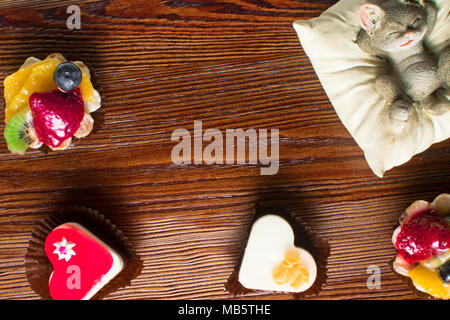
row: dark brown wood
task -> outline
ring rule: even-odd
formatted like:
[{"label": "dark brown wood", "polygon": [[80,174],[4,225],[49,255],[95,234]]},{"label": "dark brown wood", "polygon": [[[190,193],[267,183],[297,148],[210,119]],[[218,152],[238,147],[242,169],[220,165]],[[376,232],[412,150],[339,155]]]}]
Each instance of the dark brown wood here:
[{"label": "dark brown wood", "polygon": [[[82,14],[82,30],[66,29],[66,8],[73,1],[53,0],[0,1],[0,79],[16,70],[29,55],[43,58],[52,52],[61,52],[69,58],[85,61],[92,67],[104,92],[105,123],[100,131],[78,142],[71,150],[49,154],[33,151],[24,156],[9,154],[4,139],[0,140],[0,299],[39,299],[28,285],[24,271],[24,256],[30,234],[37,221],[67,206],[81,205],[97,209],[121,229],[133,243],[144,262],[142,274],[128,287],[109,295],[107,299],[233,298],[223,288],[237,261],[256,200],[273,200],[291,210],[331,244],[327,285],[316,299],[403,299],[418,298],[391,271],[389,264],[395,253],[389,238],[403,209],[416,199],[431,200],[440,193],[450,191],[450,140],[436,144],[404,165],[389,171],[382,180],[371,172],[359,148],[339,120],[321,86],[292,28],[293,20],[317,17],[337,0],[282,1],[200,0],[171,1],[141,0],[79,1]],[[198,165],[176,166],[171,162],[171,132],[178,128],[193,129],[194,120],[202,120],[204,128],[280,129],[280,170],[276,176],[261,176],[258,165]],[[381,290],[369,290],[366,285],[368,265],[378,265],[382,270]],[[289,295],[262,295],[250,294],[250,298],[289,299]]]}]

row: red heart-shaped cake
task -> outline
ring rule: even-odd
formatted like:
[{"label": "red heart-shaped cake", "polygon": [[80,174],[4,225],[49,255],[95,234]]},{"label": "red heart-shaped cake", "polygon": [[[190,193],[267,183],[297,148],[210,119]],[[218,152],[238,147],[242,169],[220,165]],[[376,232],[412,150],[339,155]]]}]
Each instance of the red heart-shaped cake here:
[{"label": "red heart-shaped cake", "polygon": [[69,222],[56,227],[47,237],[45,243],[45,252],[53,266],[53,270],[49,280],[49,290],[53,299],[58,300],[86,300],[92,298],[96,293],[116,276],[122,270],[124,265],[122,257],[115,251],[89,231],[77,223]]}]

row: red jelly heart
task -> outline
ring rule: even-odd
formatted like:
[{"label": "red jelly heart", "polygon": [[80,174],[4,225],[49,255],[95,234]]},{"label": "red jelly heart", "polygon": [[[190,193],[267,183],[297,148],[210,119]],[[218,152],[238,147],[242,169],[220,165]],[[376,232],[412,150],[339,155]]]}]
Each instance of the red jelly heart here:
[{"label": "red jelly heart", "polygon": [[399,252],[400,255],[409,263],[413,263],[427,259],[446,250],[450,247],[450,224],[441,218],[435,213],[432,210],[418,215],[414,217],[404,224],[403,224],[399,233],[396,239],[395,246]]},{"label": "red jelly heart", "polygon": [[78,129],[84,116],[84,104],[82,98],[81,92],[78,88],[72,92],[63,92],[58,90],[42,93],[34,93],[30,96],[29,101],[30,108],[33,116],[33,122],[36,133],[40,141],[51,147],[57,147],[61,145],[63,141],[73,136]]},{"label": "red jelly heart", "polygon": [[76,223],[66,223],[54,229],[47,237],[45,243],[45,251],[47,256],[52,264],[54,269],[49,281],[49,290],[53,299],[58,300],[76,300],[89,299],[93,296],[123,269],[123,260],[116,252],[82,226]]}]

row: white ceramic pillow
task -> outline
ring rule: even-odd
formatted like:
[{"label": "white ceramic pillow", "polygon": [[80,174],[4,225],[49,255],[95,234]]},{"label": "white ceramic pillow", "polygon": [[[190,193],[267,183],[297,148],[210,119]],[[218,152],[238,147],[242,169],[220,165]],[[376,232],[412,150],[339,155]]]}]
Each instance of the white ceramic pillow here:
[{"label": "white ceramic pillow", "polygon": [[[390,130],[386,102],[376,90],[375,85],[375,78],[386,70],[387,63],[381,59],[369,55],[362,51],[354,41],[360,28],[359,17],[359,7],[369,0],[341,0],[318,17],[308,20],[294,22],[294,26],[304,50],[309,57],[321,83],[337,113],[344,125],[364,152],[365,157],[370,167],[377,176],[382,177],[385,171],[409,161],[414,155],[425,150],[433,144],[446,139],[450,137],[450,111],[439,117],[434,117],[427,114],[422,110],[418,110],[418,126],[407,126],[402,134],[396,135]],[[438,18],[435,28],[426,41],[426,45],[436,54],[450,45],[450,0],[434,0],[438,10]],[[450,90],[447,90],[447,98],[450,99]]]}]

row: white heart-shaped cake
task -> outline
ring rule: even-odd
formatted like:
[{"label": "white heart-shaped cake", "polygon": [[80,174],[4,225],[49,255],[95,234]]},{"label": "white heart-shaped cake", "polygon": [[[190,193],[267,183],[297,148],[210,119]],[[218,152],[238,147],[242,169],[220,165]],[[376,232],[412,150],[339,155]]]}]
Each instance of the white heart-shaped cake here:
[{"label": "white heart-shaped cake", "polygon": [[294,232],[289,222],[279,215],[273,214],[266,214],[256,220],[252,226],[242,260],[238,276],[239,282],[247,289],[270,291],[292,292],[296,293],[303,292],[310,288],[315,282],[317,275],[317,266],[314,258],[307,250],[295,246],[295,237]]}]

